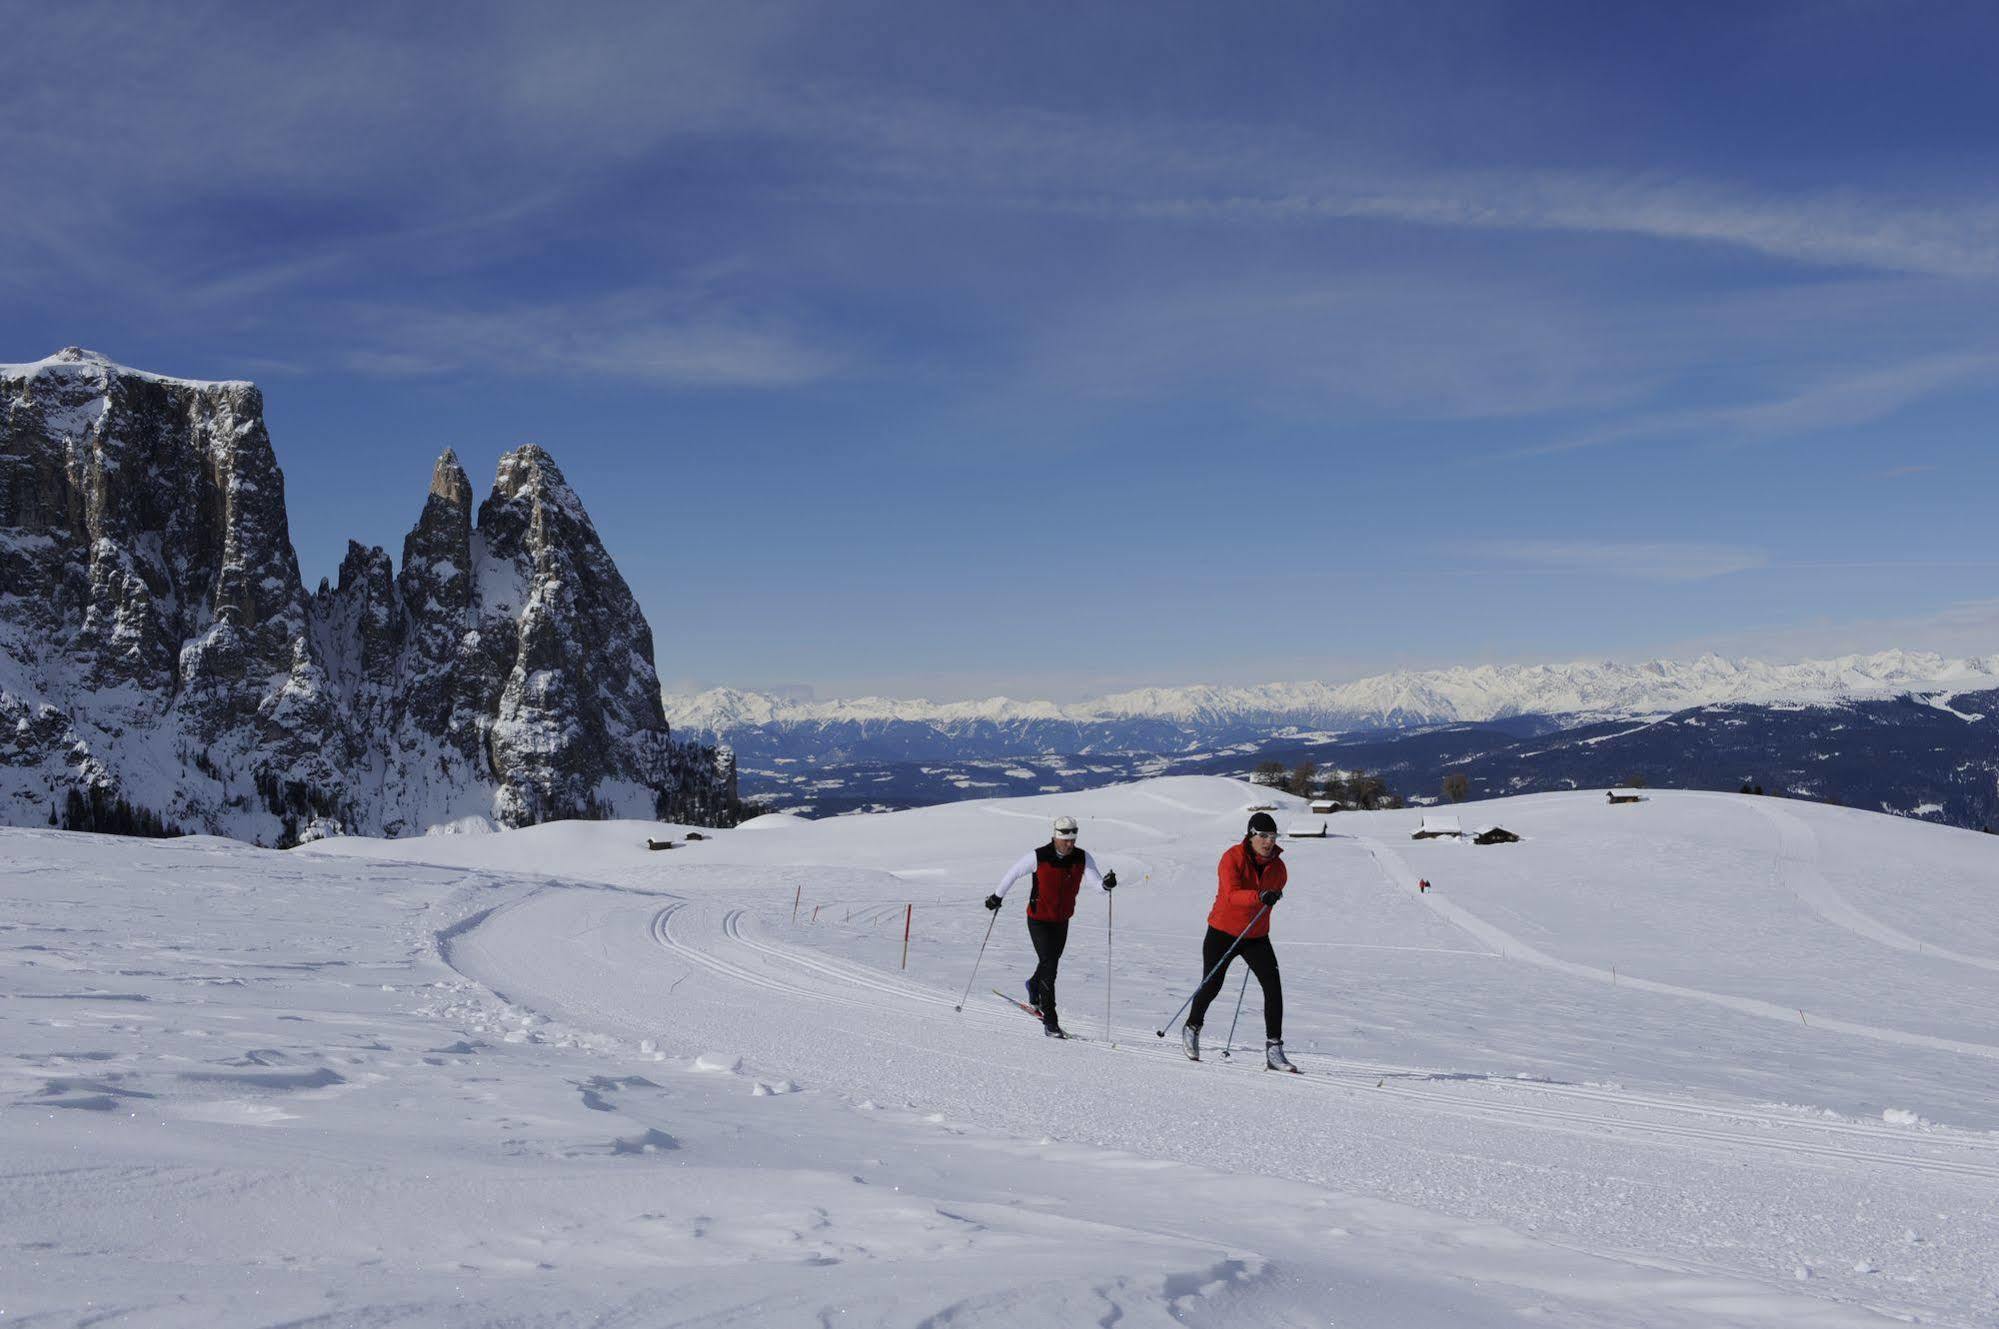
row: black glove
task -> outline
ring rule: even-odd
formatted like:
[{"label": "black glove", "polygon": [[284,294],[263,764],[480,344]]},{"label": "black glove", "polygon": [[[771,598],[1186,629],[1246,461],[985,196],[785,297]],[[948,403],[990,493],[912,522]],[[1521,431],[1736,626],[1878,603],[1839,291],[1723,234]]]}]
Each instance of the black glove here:
[{"label": "black glove", "polygon": [[1274,890],[1266,890],[1260,893],[1260,900],[1264,906],[1273,906],[1280,901],[1282,892]]},{"label": "black glove", "polygon": [[1117,879],[1115,871],[1106,872],[1102,878],[1104,890],[1109,890],[1115,888],[1117,884]]},{"label": "black glove", "polygon": [[985,907],[991,911],[997,911],[1001,908],[1002,902],[1002,898],[997,894],[990,894],[984,902]]}]

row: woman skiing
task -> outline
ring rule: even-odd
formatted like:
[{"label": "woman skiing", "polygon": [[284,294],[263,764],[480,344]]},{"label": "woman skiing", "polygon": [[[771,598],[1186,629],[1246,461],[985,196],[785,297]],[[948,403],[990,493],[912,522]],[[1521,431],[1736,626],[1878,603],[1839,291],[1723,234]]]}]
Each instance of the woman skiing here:
[{"label": "woman skiing", "polygon": [[1208,1008],[1223,988],[1227,965],[1240,954],[1257,978],[1263,994],[1267,1069],[1295,1072],[1282,1047],[1282,989],[1277,959],[1269,938],[1270,908],[1280,901],[1288,876],[1277,843],[1277,826],[1270,815],[1260,811],[1251,816],[1244,839],[1224,852],[1218,864],[1218,886],[1203,944],[1203,972],[1209,976],[1196,993],[1183,1033],[1183,1045],[1190,1060],[1200,1060],[1200,1031]]}]

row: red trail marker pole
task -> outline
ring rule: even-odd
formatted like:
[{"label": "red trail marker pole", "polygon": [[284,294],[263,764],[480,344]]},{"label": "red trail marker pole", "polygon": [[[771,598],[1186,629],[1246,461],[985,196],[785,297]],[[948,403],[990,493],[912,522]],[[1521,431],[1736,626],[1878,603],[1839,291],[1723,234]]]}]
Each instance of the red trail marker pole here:
[{"label": "red trail marker pole", "polygon": [[792,916],[792,920],[795,924],[802,894],[802,881],[795,890],[794,907]]},{"label": "red trail marker pole", "polygon": [[913,904],[906,904],[905,931],[903,942],[901,968],[906,969],[911,926],[913,915]]}]

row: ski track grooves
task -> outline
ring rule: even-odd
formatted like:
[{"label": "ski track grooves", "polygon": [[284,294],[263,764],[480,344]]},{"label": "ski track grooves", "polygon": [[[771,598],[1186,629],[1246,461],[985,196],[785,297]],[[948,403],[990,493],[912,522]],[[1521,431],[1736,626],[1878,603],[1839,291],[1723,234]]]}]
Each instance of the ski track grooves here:
[{"label": "ski track grooves", "polygon": [[[1305,1070],[1298,1079],[1318,1086],[1391,1097],[1446,1116],[1574,1134],[1622,1136],[1743,1148],[1798,1157],[1853,1162],[1999,1181],[1999,1165],[1884,1151],[1811,1140],[1785,1140],[1720,1127],[1639,1121],[1615,1113],[1506,1102],[1394,1083],[1394,1079],[1425,1072],[1333,1060],[1331,1070]],[[865,966],[751,936],[746,909],[730,908],[721,914],[717,940],[826,982],[800,982],[735,962],[697,944],[683,925],[692,902],[678,900],[654,912],[648,926],[655,943],[677,956],[722,976],[771,992],[859,1009],[898,1009],[911,1002],[933,1007],[954,1007],[953,998],[921,984],[895,979]],[[1777,1113],[1693,1104],[1593,1088],[1528,1081],[1469,1081],[1489,1094],[1501,1089],[1629,1109],[1643,1109],[1754,1122],[1763,1127],[1857,1137],[1876,1143],[1978,1151],[1999,1147],[1982,1141],[1895,1136],[1883,1129],[1852,1122],[1813,1122]],[[1181,1056],[1176,1046],[1156,1045],[1142,1041],[1114,1044],[1085,1038],[1077,1046],[1113,1054],[1146,1057],[1162,1065]],[[1014,1016],[967,1005],[965,1013],[985,1027],[999,1029],[1020,1024]],[[1290,1076],[1273,1079],[1268,1087],[1283,1093]],[[1239,1073],[1232,1064],[1222,1073]]]},{"label": "ski track grooves", "polygon": [[[1700,1001],[1750,1015],[1790,1024],[1800,1022],[1798,1009],[1750,997],[1742,997],[1641,978],[1550,955],[1450,901],[1419,889],[1417,876],[1397,852],[1378,840],[1364,837],[1358,840],[1391,882],[1461,930],[1504,955],[1559,972],[1634,989]],[[1999,1060],[1999,1047],[1855,1022],[1819,1015],[1811,1020],[1808,1027],[1908,1046]]]},{"label": "ski track grooves", "polygon": [[1819,849],[1816,833],[1801,819],[1762,800],[1751,800],[1752,809],[1776,826],[1781,838],[1780,875],[1787,888],[1824,921],[1865,938],[1902,951],[1999,972],[1999,961],[1958,952],[1922,941],[1877,920],[1850,903],[1828,882],[1818,867]]}]

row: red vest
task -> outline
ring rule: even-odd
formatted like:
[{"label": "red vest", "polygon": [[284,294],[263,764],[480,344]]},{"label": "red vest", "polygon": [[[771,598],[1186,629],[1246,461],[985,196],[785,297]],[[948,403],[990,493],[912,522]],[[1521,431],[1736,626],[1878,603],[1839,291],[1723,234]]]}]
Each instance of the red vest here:
[{"label": "red vest", "polygon": [[1085,872],[1086,858],[1081,849],[1073,847],[1066,859],[1056,859],[1052,842],[1035,850],[1037,862],[1026,912],[1027,918],[1039,921],[1067,921],[1073,916],[1077,895]]}]

